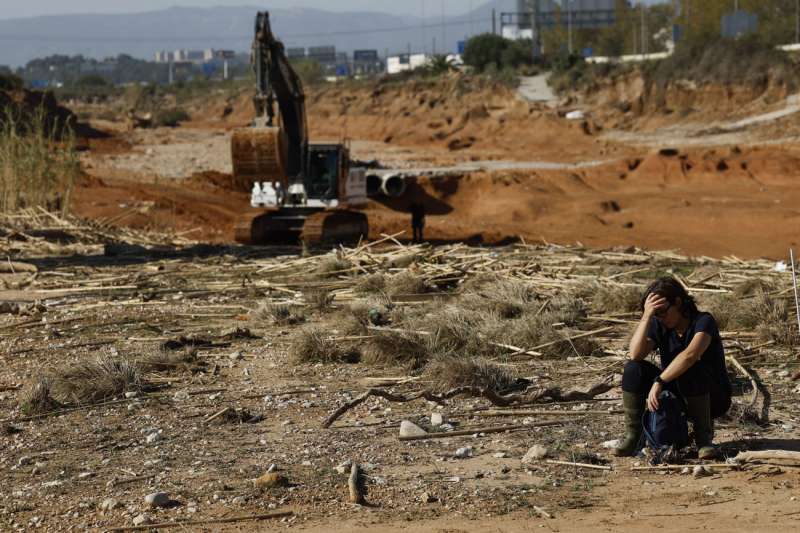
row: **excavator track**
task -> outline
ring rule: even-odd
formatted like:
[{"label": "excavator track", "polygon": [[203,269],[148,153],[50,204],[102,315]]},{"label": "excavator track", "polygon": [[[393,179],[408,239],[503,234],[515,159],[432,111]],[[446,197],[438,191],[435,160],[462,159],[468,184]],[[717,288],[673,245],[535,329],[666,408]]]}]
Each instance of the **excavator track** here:
[{"label": "excavator track", "polygon": [[366,214],[355,211],[320,211],[308,213],[285,210],[252,215],[243,217],[235,226],[235,237],[237,242],[248,245],[295,245],[302,241],[309,245],[325,243],[336,244],[345,244],[354,243],[368,236],[368,220]]}]

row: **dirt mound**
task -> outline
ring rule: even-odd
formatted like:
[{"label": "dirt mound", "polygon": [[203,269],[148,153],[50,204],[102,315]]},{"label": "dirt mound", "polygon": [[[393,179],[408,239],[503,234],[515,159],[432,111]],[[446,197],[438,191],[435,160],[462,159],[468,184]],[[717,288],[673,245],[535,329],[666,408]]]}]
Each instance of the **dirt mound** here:
[{"label": "dirt mound", "polygon": [[40,113],[46,128],[58,135],[62,133],[65,127],[74,127],[77,122],[77,117],[69,110],[59,105],[54,95],[50,92],[24,90],[0,91],[0,110],[5,110],[0,115],[0,123],[4,123],[10,119],[18,123],[21,129],[31,125]]}]

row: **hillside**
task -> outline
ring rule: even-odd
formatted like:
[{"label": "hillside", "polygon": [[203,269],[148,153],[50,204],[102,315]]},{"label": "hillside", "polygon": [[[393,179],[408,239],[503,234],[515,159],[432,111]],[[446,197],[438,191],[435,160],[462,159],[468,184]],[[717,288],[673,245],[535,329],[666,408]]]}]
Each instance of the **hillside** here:
[{"label": "hillside", "polygon": [[[251,46],[254,13],[269,6],[253,6],[201,8],[177,8],[134,14],[48,16],[0,20],[0,64],[20,65],[34,58],[55,54],[79,54],[99,58],[125,53],[142,58],[151,58],[157,50],[221,48],[245,52]],[[442,49],[441,17],[422,18],[390,15],[376,12],[339,12],[301,8],[271,9],[275,31],[287,46],[311,46],[334,45],[341,51],[360,49],[378,49],[381,53],[407,51],[410,42],[414,50],[422,50],[423,24],[428,48],[432,46],[432,38],[437,36],[438,48]],[[489,31],[491,27],[491,10],[503,11],[513,8],[511,0],[495,0],[478,8],[471,14],[447,18],[446,25],[447,50],[455,50],[457,43],[468,34]]]}]

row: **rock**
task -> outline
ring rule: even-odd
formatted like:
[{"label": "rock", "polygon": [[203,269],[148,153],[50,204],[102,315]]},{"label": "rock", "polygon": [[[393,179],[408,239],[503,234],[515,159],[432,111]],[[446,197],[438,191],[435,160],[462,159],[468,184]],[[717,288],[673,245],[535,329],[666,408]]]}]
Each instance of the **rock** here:
[{"label": "rock", "polygon": [[711,470],[702,465],[698,465],[693,468],[692,474],[695,478],[706,477],[712,475]]},{"label": "rock", "polygon": [[232,361],[236,361],[241,360],[244,358],[241,352],[237,351],[230,354],[229,357]]},{"label": "rock", "polygon": [[431,426],[436,427],[442,426],[446,421],[446,420],[443,414],[438,412],[434,412],[431,416]]},{"label": "rock", "polygon": [[17,466],[20,467],[32,464],[33,462],[33,458],[29,456],[21,456],[17,463]]},{"label": "rock", "polygon": [[434,503],[438,501],[438,498],[434,495],[426,491],[420,496],[420,500],[424,503],[427,504]]},{"label": "rock", "polygon": [[536,461],[545,458],[548,454],[547,448],[541,445],[536,444],[530,448],[522,458],[522,463],[528,463]]},{"label": "rock", "polygon": [[344,462],[337,466],[334,470],[339,474],[349,474],[351,469],[352,463],[350,460]]},{"label": "rock", "polygon": [[427,433],[424,429],[409,421],[405,420],[401,422],[400,429],[400,437],[415,437],[427,435]]},{"label": "rock", "polygon": [[503,459],[508,457],[508,454],[504,452],[498,452],[494,454],[493,455],[494,458]]},{"label": "rock", "polygon": [[149,494],[145,498],[145,503],[148,507],[153,508],[159,508],[168,506],[171,502],[168,494],[164,492],[158,492]]},{"label": "rock", "polygon": [[146,525],[152,523],[152,521],[150,517],[146,514],[138,514],[133,520],[133,525],[136,526]]},{"label": "rock", "polygon": [[268,472],[255,480],[255,488],[263,490],[278,487],[286,487],[289,483],[288,479],[282,474],[275,472]]},{"label": "rock", "polygon": [[681,470],[681,474],[683,475],[687,475],[690,474],[692,470],[691,469],[690,467],[685,467]]},{"label": "rock", "polygon": [[471,447],[464,447],[460,448],[455,452],[454,457],[463,459],[466,458],[472,457],[473,453],[473,448]]},{"label": "rock", "polygon": [[101,503],[99,507],[102,512],[107,512],[115,509],[120,507],[120,502],[113,498],[107,498]]},{"label": "rock", "polygon": [[146,439],[146,443],[149,444],[153,444],[159,441],[163,438],[162,431],[160,430],[151,433],[147,435]]},{"label": "rock", "polygon": [[138,392],[134,391],[130,391],[125,393],[125,398],[128,399],[136,398],[138,396]]},{"label": "rock", "polygon": [[601,444],[602,447],[606,449],[616,449],[620,447],[621,443],[621,439],[616,439],[612,440],[606,441]]}]

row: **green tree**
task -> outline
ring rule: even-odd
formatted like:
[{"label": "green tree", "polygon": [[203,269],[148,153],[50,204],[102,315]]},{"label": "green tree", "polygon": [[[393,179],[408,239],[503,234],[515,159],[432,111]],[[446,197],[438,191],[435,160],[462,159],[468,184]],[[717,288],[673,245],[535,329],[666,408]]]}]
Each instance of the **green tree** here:
[{"label": "green tree", "polygon": [[497,35],[489,33],[485,33],[474,37],[468,40],[466,44],[463,56],[464,63],[482,72],[490,65],[501,66],[503,63],[503,55],[509,46],[509,40]]}]

